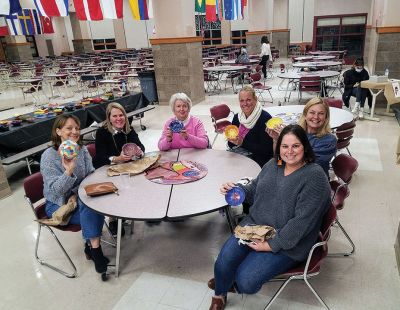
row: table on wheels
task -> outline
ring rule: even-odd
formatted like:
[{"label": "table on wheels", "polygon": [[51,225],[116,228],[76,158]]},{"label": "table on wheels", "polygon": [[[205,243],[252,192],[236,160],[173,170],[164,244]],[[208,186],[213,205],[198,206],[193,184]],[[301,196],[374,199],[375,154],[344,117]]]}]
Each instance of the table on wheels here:
[{"label": "table on wheels", "polygon": [[[108,177],[106,171],[109,166],[103,166],[87,177],[81,184],[79,190],[79,197],[88,207],[104,215],[118,218],[118,224],[116,259],[116,276],[118,276],[119,270],[122,219],[145,220],[164,220],[185,218],[213,212],[221,209],[225,210],[230,229],[234,228],[230,212],[230,208],[226,203],[223,195],[219,193],[220,185],[228,181],[236,181],[245,176],[256,177],[261,170],[257,163],[247,157],[230,152],[210,149],[199,150],[195,149],[183,149],[162,152],[160,162],[183,160],[188,160],[206,165],[208,172],[205,177],[194,182],[177,185],[162,185],[147,180],[143,174],[137,175],[130,178],[126,176]],[[83,187],[88,184],[111,181],[119,188],[119,195],[112,194],[98,197],[87,197]]]}]

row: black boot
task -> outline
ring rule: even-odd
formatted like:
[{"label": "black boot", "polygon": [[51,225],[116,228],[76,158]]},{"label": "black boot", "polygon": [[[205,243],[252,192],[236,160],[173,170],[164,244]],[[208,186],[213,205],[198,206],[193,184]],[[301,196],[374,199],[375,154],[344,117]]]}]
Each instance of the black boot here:
[{"label": "black boot", "polygon": [[94,262],[96,271],[101,274],[103,282],[107,280],[107,273],[106,275],[107,267],[108,262],[109,264],[109,259],[104,256],[100,245],[98,248],[92,248],[90,249],[91,255],[91,257]]},{"label": "black boot", "polygon": [[87,260],[91,260],[92,258],[90,246],[88,242],[85,242],[85,245],[84,252]]}]

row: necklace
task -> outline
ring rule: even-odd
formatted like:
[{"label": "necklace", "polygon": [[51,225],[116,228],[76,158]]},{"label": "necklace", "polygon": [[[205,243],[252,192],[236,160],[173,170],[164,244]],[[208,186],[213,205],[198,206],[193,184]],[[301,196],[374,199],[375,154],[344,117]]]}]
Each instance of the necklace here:
[{"label": "necklace", "polygon": [[[122,145],[121,147],[121,151],[119,151],[117,144],[115,140],[114,135],[112,135],[112,137],[114,144],[117,154],[117,155],[121,153],[122,149]],[[127,142],[127,134],[124,133],[125,137],[125,145]]]}]

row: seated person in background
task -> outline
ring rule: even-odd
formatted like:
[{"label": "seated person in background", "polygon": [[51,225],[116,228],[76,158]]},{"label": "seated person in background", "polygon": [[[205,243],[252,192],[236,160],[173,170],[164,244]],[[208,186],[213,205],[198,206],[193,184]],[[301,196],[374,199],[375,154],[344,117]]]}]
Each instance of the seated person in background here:
[{"label": "seated person in background", "polygon": [[349,108],[349,101],[351,96],[356,96],[356,101],[351,113],[358,114],[358,118],[363,118],[365,100],[368,96],[368,103],[370,107],[373,100],[368,88],[361,88],[361,81],[369,80],[369,75],[367,71],[364,67],[364,62],[362,58],[358,58],[354,63],[352,68],[343,73],[344,83],[344,91],[342,97],[345,106]]},{"label": "seated person in background", "polygon": [[[306,131],[309,142],[315,155],[315,162],[321,166],[328,177],[329,177],[329,164],[332,158],[335,156],[337,148],[337,140],[335,135],[331,133],[330,122],[330,113],[329,106],[320,98],[317,97],[310,100],[304,107],[302,115],[299,120],[299,125]],[[276,141],[283,126],[278,126],[272,130],[267,128],[267,133]]]},{"label": "seated person in background", "polygon": [[[275,158],[266,163],[255,180],[246,185],[239,185],[245,192],[246,201],[251,204],[250,213],[240,222],[240,226],[253,225],[265,225],[272,226],[277,231],[275,236],[263,242],[255,240],[247,245],[240,244],[233,234],[222,247],[214,266],[214,278],[208,282],[208,286],[215,291],[210,308],[214,310],[223,310],[226,304],[228,291],[236,291],[242,294],[255,294],[260,290],[263,284],[278,275],[297,265],[306,259],[309,251],[317,240],[323,216],[330,206],[330,187],[326,176],[320,166],[314,163],[314,154],[304,130],[298,125],[289,125],[283,129],[277,141]],[[235,185],[231,182],[223,184],[220,190],[223,195]]]},{"label": "seated person in background", "polygon": [[[158,143],[158,146],[161,151],[166,151],[171,149],[192,148],[205,149],[208,145],[208,137],[203,124],[200,119],[194,116],[190,115],[190,112],[192,105],[190,98],[184,93],[177,93],[172,95],[170,99],[169,104],[174,114],[174,116],[167,120],[164,126],[163,131]],[[172,132],[170,126],[171,122],[176,120],[183,123],[184,129],[179,132]]]},{"label": "seated person in background", "polygon": [[[124,163],[133,159],[129,156],[125,155],[122,151],[123,145],[127,143],[134,143],[139,146],[142,151],[142,156],[145,149],[134,129],[130,126],[126,112],[122,105],[116,102],[112,102],[107,106],[106,113],[106,120],[104,126],[100,128],[96,131],[96,137],[95,142],[96,150],[96,154],[93,160],[93,165],[96,169],[104,165]],[[110,218],[109,225],[110,230],[113,235],[117,235],[117,229],[118,227],[117,220]],[[126,234],[125,233],[124,227],[122,227],[122,235]]]},{"label": "seated person in background", "polygon": [[273,142],[270,136],[265,132],[266,128],[266,122],[272,117],[269,113],[262,109],[261,105],[258,101],[254,90],[251,86],[246,85],[239,91],[239,97],[241,112],[234,115],[232,122],[232,124],[239,127],[239,135],[233,139],[228,139],[228,146],[229,150],[246,155],[247,156],[257,162],[261,167],[273,157]]},{"label": "seated person in background", "polygon": [[247,52],[247,50],[243,47],[242,46],[240,53],[235,61],[235,63],[240,64],[245,64],[249,63],[249,58]]},{"label": "seated person in background", "polygon": [[[83,237],[85,241],[85,246],[84,251],[86,258],[94,261],[96,271],[102,274],[102,280],[106,280],[107,265],[109,261],[103,254],[100,243],[100,239],[104,222],[104,216],[97,213],[86,206],[77,196],[78,189],[80,184],[88,175],[94,171],[91,158],[86,147],[81,144],[80,137],[80,120],[75,116],[70,114],[58,116],[55,121],[51,132],[52,147],[49,148],[41,155],[40,170],[43,177],[44,187],[44,196],[46,200],[45,210],[48,217],[51,218],[53,213],[68,201],[73,198],[77,203],[77,207],[74,211],[68,223],[81,225]],[[70,140],[79,144],[81,148],[74,159],[68,160],[60,156],[58,149],[61,143],[67,140]]]}]

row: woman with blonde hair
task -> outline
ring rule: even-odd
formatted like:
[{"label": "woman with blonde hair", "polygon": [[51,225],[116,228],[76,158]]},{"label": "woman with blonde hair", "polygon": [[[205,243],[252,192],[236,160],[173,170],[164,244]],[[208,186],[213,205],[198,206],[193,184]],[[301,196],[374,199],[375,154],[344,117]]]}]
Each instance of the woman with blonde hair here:
[{"label": "woman with blonde hair", "polygon": [[[316,158],[315,162],[319,164],[324,170],[327,176],[329,175],[329,162],[336,153],[337,147],[336,148],[337,141],[336,136],[331,133],[330,122],[330,113],[329,106],[321,98],[317,97],[308,101],[304,108],[298,124],[305,130],[311,146],[314,152]],[[275,141],[276,140],[282,128],[278,127],[267,131]]]}]

